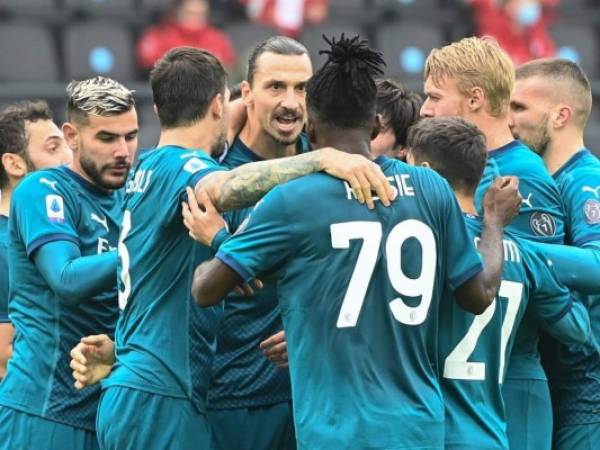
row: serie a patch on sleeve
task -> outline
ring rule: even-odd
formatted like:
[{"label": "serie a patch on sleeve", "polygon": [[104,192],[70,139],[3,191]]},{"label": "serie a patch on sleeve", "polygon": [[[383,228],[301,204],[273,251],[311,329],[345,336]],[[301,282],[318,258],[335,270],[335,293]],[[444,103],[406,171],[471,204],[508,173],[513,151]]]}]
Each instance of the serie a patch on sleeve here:
[{"label": "serie a patch on sleeve", "polygon": [[62,197],[58,195],[50,194],[45,197],[46,211],[48,219],[52,222],[64,222],[64,201]]}]

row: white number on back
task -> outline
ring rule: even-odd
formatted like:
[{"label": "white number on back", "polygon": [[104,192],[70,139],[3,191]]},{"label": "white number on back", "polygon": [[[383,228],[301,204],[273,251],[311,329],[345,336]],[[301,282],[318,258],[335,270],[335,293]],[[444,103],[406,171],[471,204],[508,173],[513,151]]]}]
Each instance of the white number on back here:
[{"label": "white number on back", "polygon": [[121,261],[121,270],[120,275],[123,288],[123,291],[119,290],[118,295],[118,302],[120,310],[124,310],[127,304],[128,298],[131,292],[131,280],[129,272],[130,262],[130,258],[127,247],[125,246],[124,241],[131,229],[131,212],[125,209],[118,245],[118,255]]},{"label": "white number on back", "polygon": [[[387,267],[388,277],[393,288],[401,295],[409,297],[421,297],[420,305],[413,307],[409,306],[399,297],[390,301],[390,308],[395,319],[400,322],[409,325],[420,325],[425,319],[431,304],[437,259],[436,244],[434,234],[426,224],[416,220],[406,220],[399,223],[391,230],[386,241]],[[356,326],[377,261],[382,239],[382,225],[378,222],[356,222],[332,224],[330,229],[333,249],[349,249],[351,240],[359,239],[363,241],[340,311],[337,322],[337,328],[352,327]],[[421,247],[422,270],[418,278],[409,278],[402,270],[402,245],[410,238],[416,239]]]},{"label": "white number on back", "polygon": [[[463,338],[445,359],[443,376],[448,379],[485,380],[485,362],[468,362],[469,358],[473,352],[483,331],[491,320],[495,312],[498,298],[487,308],[484,313],[475,317],[471,326]],[[515,282],[503,280],[500,286],[498,297],[507,299],[507,310],[502,324],[501,333],[499,376],[499,383],[502,384],[506,355],[506,348],[515,323],[516,318],[522,298],[523,284]]]}]

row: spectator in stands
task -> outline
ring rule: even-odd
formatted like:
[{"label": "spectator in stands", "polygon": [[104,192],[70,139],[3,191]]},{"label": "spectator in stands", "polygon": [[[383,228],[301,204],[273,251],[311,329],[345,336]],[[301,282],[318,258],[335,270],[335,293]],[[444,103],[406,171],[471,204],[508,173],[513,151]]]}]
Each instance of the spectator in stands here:
[{"label": "spectator in stands", "polygon": [[314,24],[321,23],[327,18],[328,10],[328,0],[239,0],[244,5],[246,5],[249,17],[258,22],[278,28],[280,34],[296,38],[300,34],[305,23]]},{"label": "spectator in stands", "polygon": [[493,36],[499,44],[510,56],[515,64],[519,65],[533,59],[555,56],[555,45],[548,31],[548,26],[553,18],[553,8],[560,0],[465,0],[472,5],[477,29],[476,33],[480,36]]},{"label": "spectator in stands", "polygon": [[417,93],[408,91],[396,80],[388,78],[377,81],[377,114],[381,115],[382,128],[376,138],[371,141],[371,151],[374,156],[384,155],[406,161],[406,140],[409,127],[418,121],[423,100]]},{"label": "spectator in stands", "polygon": [[144,32],[137,45],[137,55],[140,66],[146,69],[150,69],[161,56],[174,47],[183,46],[190,46],[206,49],[215,55],[226,67],[231,68],[235,62],[235,52],[229,38],[220,30],[210,25],[208,18],[210,6],[207,0],[174,0],[169,13],[162,23],[152,26]]}]

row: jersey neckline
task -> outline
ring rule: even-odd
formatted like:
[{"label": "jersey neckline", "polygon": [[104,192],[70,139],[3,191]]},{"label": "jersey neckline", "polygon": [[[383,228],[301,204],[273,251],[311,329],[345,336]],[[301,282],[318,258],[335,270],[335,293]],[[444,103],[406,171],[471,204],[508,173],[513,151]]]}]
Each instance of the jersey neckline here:
[{"label": "jersey neckline", "polygon": [[577,152],[552,175],[554,179],[557,179],[562,173],[566,171],[578,161],[585,156],[591,152],[587,148],[583,148]]}]

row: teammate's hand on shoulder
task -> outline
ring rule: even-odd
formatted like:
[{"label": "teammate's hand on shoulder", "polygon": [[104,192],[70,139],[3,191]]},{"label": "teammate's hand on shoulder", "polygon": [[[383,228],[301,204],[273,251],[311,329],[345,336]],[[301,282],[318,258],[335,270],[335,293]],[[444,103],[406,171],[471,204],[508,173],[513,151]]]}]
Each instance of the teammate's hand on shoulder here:
[{"label": "teammate's hand on shoulder", "polygon": [[115,354],[114,343],[106,334],[100,335],[93,335],[82,338],[80,343],[72,349],[70,353],[71,359],[70,366],[73,370],[72,374],[75,381],[74,386],[79,389],[96,384],[108,376],[115,361]]},{"label": "teammate's hand on shoulder", "polygon": [[333,148],[322,148],[321,169],[334,177],[342,179],[349,183],[357,198],[360,203],[366,203],[370,209],[374,208],[373,190],[385,206],[389,206],[394,199],[396,194],[380,167],[375,163],[360,155],[351,154],[337,150]]},{"label": "teammate's hand on shoulder", "polygon": [[186,189],[188,198],[187,202],[182,202],[182,213],[184,225],[188,228],[190,237],[195,240],[207,246],[210,246],[215,236],[220,230],[226,226],[225,222],[214,206],[207,193],[203,190],[199,190],[197,196],[193,189],[189,187]]},{"label": "teammate's hand on shoulder", "polygon": [[260,343],[260,347],[266,357],[281,369],[289,367],[287,348],[284,331],[281,331],[265,340]]},{"label": "teammate's hand on shoulder", "polygon": [[519,192],[519,178],[512,176],[506,177],[497,177],[492,184],[486,193],[483,201],[484,213],[484,221],[494,223],[503,226],[507,226],[519,212],[521,203],[521,196]]}]

